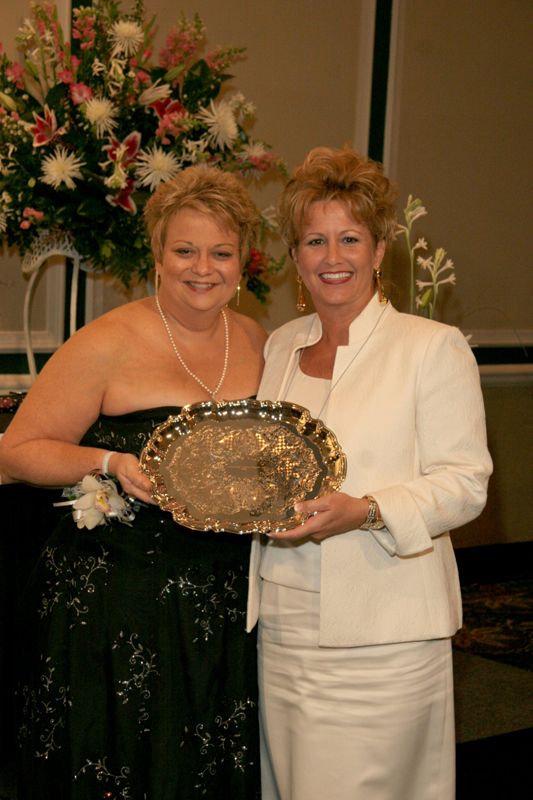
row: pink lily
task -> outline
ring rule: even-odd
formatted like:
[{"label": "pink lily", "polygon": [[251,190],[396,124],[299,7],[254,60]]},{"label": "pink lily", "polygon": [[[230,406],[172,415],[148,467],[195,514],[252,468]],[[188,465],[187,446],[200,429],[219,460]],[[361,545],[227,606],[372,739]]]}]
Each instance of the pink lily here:
[{"label": "pink lily", "polygon": [[49,143],[64,131],[64,128],[59,129],[57,123],[55,112],[46,105],[44,107],[44,118],[38,116],[35,111],[33,114],[36,124],[30,128],[31,132],[34,135],[33,146],[38,147]]},{"label": "pink lily", "polygon": [[165,99],[158,100],[151,104],[150,106],[155,112],[159,119],[162,119],[171,115],[178,114],[183,115],[187,112],[185,108],[179,101],[168,98],[163,98]]},{"label": "pink lily", "polygon": [[185,107],[178,101],[167,98],[153,102],[150,106],[155,112],[159,120],[159,125],[156,131],[156,135],[161,139],[163,144],[169,144],[170,140],[167,138],[167,134],[177,137],[184,130],[183,121],[187,114]]},{"label": "pink lily", "polygon": [[101,148],[107,152],[110,161],[119,163],[125,167],[133,163],[140,149],[141,135],[139,132],[135,131],[130,134],[121,142],[114,138],[111,138],[111,143]]},{"label": "pink lily", "polygon": [[106,200],[111,204],[122,208],[129,213],[135,214],[137,210],[136,205],[131,196],[135,185],[133,179],[128,179],[125,187],[115,195],[107,195]]}]

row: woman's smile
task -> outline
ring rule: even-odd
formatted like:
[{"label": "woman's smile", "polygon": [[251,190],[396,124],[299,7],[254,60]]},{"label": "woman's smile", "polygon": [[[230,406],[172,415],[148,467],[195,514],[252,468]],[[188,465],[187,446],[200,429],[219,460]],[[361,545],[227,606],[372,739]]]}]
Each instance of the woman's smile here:
[{"label": "woman's smile", "polygon": [[337,272],[330,271],[328,272],[320,273],[319,276],[322,281],[326,283],[336,284],[340,283],[344,283],[349,280],[350,280],[353,275],[352,272],[345,271],[341,271]]},{"label": "woman's smile", "polygon": [[169,222],[166,234],[161,261],[157,265],[161,280],[160,292],[167,306],[181,301],[188,305],[191,301],[196,308],[196,301],[201,302],[201,308],[207,309],[225,305],[234,294],[241,276],[240,251],[238,233],[225,227],[212,215],[187,207],[178,211]]},{"label": "woman's smile", "polygon": [[317,201],[310,206],[300,240],[293,253],[301,277],[312,297],[317,311],[323,311],[327,308],[343,306],[354,318],[370,300],[375,290],[374,272],[381,262],[385,250],[383,241],[376,244],[366,224],[354,218],[346,204],[338,199],[326,202]]}]

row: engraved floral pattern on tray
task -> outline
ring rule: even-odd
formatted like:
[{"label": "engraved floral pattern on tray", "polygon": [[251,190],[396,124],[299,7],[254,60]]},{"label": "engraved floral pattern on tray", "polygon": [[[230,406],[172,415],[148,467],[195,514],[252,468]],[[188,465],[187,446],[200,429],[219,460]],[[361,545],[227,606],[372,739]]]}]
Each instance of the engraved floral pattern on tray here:
[{"label": "engraved floral pattern on tray", "polygon": [[293,509],[295,502],[338,490],[346,474],[346,460],[334,434],[302,406],[282,401],[239,400],[216,403],[208,402],[185,406],[179,415],[171,416],[155,429],[141,454],[141,466],[151,480],[154,498],[161,508],[171,512],[175,521],[194,529],[245,533],[293,528],[304,520]]}]

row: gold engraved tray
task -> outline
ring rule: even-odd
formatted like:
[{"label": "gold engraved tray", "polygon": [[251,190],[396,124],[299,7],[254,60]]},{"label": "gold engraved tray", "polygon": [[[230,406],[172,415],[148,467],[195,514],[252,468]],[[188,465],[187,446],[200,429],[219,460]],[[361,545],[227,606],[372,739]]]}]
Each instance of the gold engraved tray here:
[{"label": "gold engraved tray", "polygon": [[204,402],[185,406],[178,415],[170,417],[155,429],[140,456],[141,467],[151,480],[153,498],[163,510],[170,511],[176,522],[193,529],[244,533],[278,531],[293,528],[305,521],[305,516],[296,514],[293,507],[296,502],[317,497],[338,490],[346,475],[346,459],[333,433],[302,406],[282,401],[237,400],[216,403]]}]

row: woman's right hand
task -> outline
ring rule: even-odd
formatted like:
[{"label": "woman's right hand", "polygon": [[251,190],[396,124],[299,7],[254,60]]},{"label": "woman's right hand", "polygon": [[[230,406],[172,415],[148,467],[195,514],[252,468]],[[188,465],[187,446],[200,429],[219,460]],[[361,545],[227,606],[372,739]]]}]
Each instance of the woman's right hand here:
[{"label": "woman's right hand", "polygon": [[367,498],[357,498],[343,492],[335,492],[316,499],[298,502],[294,507],[295,511],[303,516],[307,517],[303,523],[292,529],[277,532],[271,531],[267,535],[271,538],[289,541],[296,541],[308,538],[316,542],[320,542],[327,538],[355,530],[367,519],[369,504]]},{"label": "woman's right hand", "polygon": [[107,468],[109,474],[116,477],[125,493],[129,496],[135,497],[144,503],[155,504],[151,491],[151,483],[149,479],[141,470],[138,458],[132,454],[126,453],[114,453],[109,457]]}]

